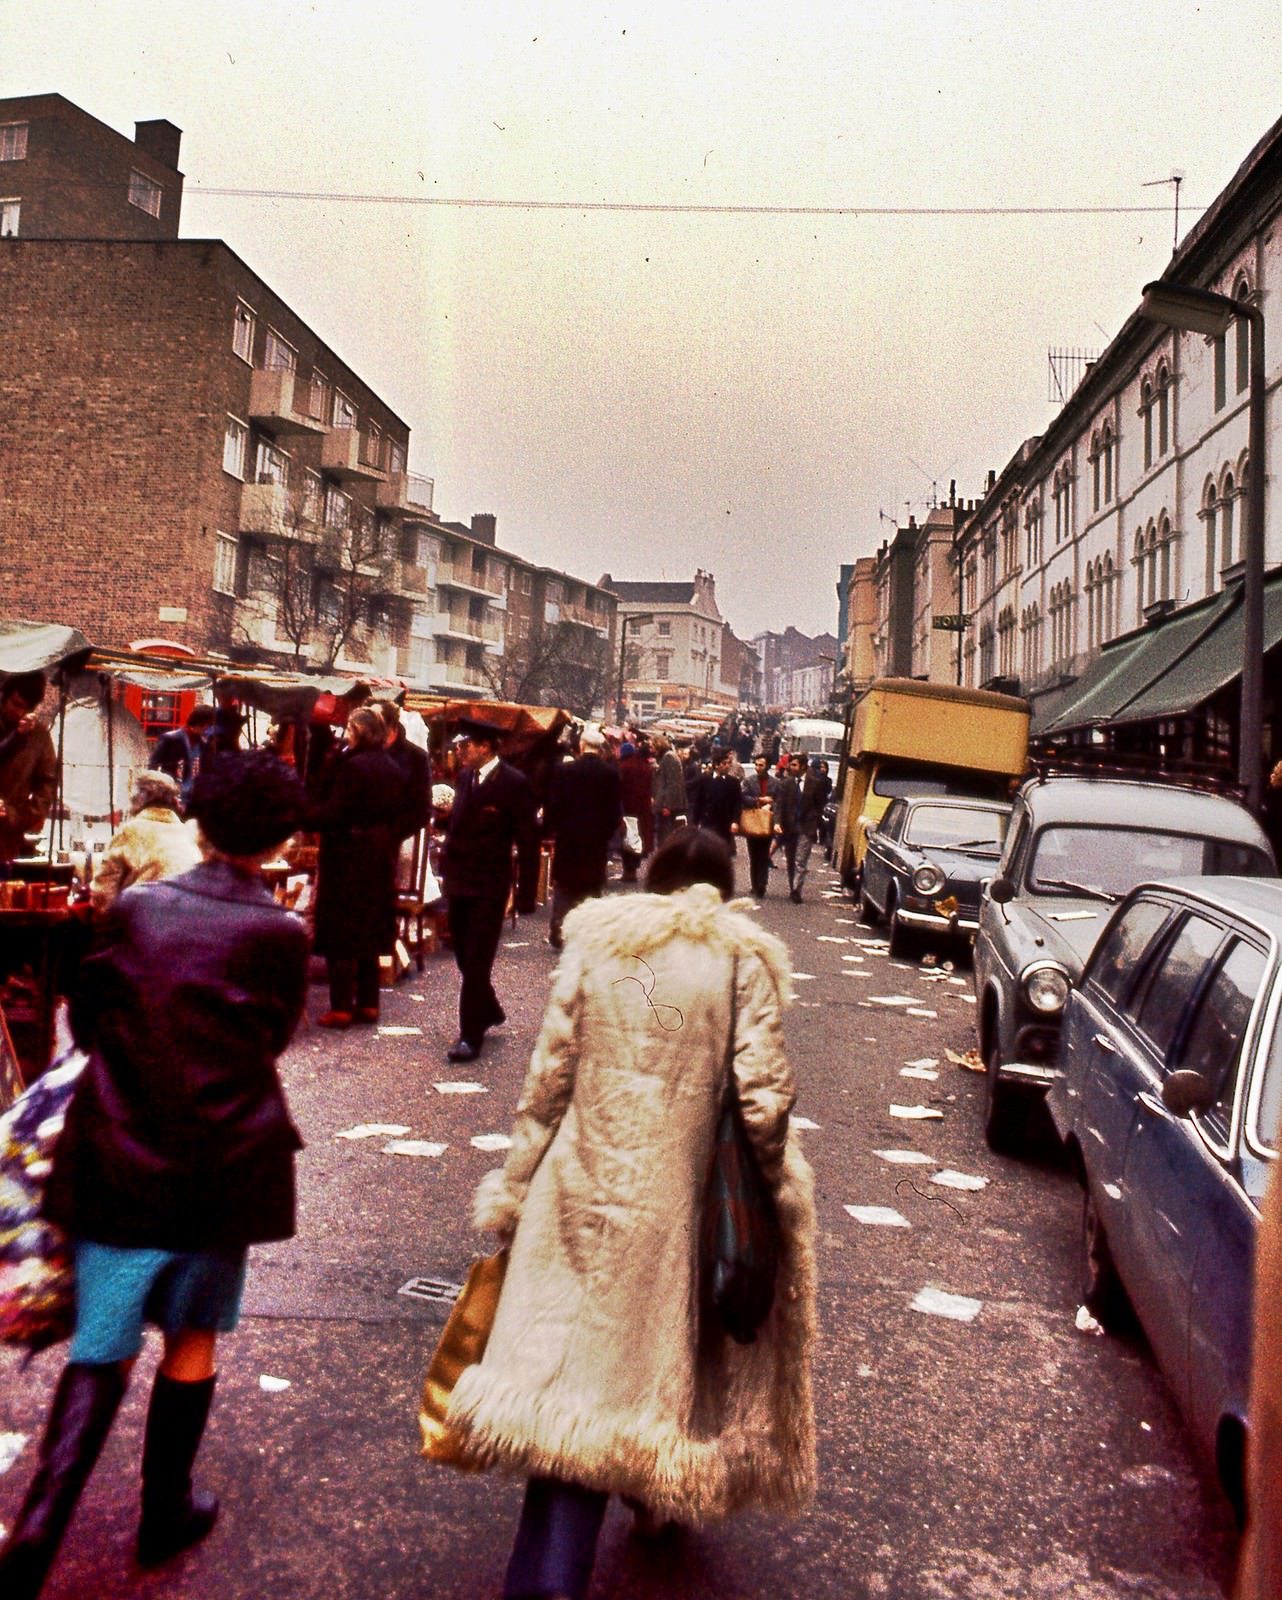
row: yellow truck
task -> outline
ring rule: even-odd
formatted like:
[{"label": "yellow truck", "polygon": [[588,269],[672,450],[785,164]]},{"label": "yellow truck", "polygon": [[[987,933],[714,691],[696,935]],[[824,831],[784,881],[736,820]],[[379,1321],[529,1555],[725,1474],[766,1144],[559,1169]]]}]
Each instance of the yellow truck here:
[{"label": "yellow truck", "polygon": [[907,679],[886,678],[873,681],[851,710],[850,732],[838,775],[832,859],[847,887],[857,889],[869,829],[879,822],[893,798],[903,795],[946,794],[980,796],[1007,795],[1026,769],[1029,716],[1028,702],[1008,695]]}]

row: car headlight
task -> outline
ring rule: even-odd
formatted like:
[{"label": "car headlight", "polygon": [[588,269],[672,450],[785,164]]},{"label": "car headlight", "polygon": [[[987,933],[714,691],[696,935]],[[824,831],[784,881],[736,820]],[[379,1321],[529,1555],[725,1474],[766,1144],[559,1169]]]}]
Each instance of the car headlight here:
[{"label": "car headlight", "polygon": [[1067,975],[1062,968],[1048,963],[1028,969],[1022,979],[1025,998],[1032,1009],[1045,1015],[1053,1014],[1062,1010],[1071,987]]},{"label": "car headlight", "polygon": [[945,875],[937,865],[928,862],[916,867],[911,880],[913,888],[919,895],[928,896],[938,893],[945,885]]}]

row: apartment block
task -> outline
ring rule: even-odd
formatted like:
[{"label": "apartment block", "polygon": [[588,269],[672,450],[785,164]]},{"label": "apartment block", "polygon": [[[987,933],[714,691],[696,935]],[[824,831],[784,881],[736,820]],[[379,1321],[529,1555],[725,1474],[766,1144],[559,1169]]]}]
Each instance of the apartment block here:
[{"label": "apartment block", "polygon": [[738,674],[732,687],[723,682],[722,656],[725,622],[717,606],[714,575],[697,569],[692,580],[672,582],[616,581],[607,573],[600,584],[617,598],[619,637],[619,713],[642,719],[671,711],[708,707],[729,711],[738,705],[740,696]]}]

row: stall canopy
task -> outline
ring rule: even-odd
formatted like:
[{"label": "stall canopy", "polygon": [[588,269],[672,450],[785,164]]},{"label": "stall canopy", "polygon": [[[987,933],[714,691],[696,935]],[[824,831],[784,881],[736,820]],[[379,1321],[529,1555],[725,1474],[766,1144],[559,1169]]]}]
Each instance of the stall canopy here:
[{"label": "stall canopy", "polygon": [[[1095,661],[1059,701],[1039,714],[1030,733],[1036,738],[1121,722],[1175,714],[1164,709],[1144,710],[1137,718],[1134,708],[1142,704],[1160,707],[1165,697],[1162,684],[1179,682],[1185,686],[1178,698],[1185,699],[1196,690],[1196,697],[1183,708],[1192,710],[1241,671],[1240,587],[1236,587],[1103,647]],[[1226,679],[1209,670],[1211,660],[1225,660],[1225,626],[1236,616],[1237,658]]]},{"label": "stall canopy", "polygon": [[0,676],[40,670],[47,671],[61,667],[73,669],[89,656],[91,649],[89,641],[74,628],[62,625],[15,619],[0,619]]},{"label": "stall canopy", "polygon": [[[503,756],[519,764],[554,745],[561,731],[572,720],[568,712],[558,707],[528,706],[511,703],[469,699],[444,702],[423,712],[432,726],[443,726],[447,734],[460,718],[474,718],[504,729]],[[407,707],[418,708],[419,698],[407,695]]]}]

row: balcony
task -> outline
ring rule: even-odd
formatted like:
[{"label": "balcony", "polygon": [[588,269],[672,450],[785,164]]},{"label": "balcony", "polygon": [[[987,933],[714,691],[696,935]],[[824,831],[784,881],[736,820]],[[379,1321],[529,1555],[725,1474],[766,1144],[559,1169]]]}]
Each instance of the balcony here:
[{"label": "balcony", "polygon": [[396,563],[381,557],[374,551],[366,551],[360,561],[353,562],[352,534],[350,530],[325,527],[319,530],[316,554],[317,564],[327,570],[373,578],[392,577],[389,571]]},{"label": "balcony", "polygon": [[394,564],[393,580],[398,593],[415,596],[422,596],[432,593],[429,569],[404,560],[398,559]]},{"label": "balcony", "polygon": [[274,483],[250,483],[246,482],[241,492],[239,531],[312,544],[320,538],[321,530],[317,522],[303,515],[286,486]]},{"label": "balcony", "polygon": [[590,610],[583,606],[562,602],[558,608],[558,621],[569,622],[592,630],[603,636],[609,636],[609,612]]},{"label": "balcony", "polygon": [[452,689],[456,688],[489,689],[490,685],[483,672],[479,669],[453,662],[438,661],[427,666],[423,678],[427,685]]},{"label": "balcony", "polygon": [[456,563],[441,559],[437,565],[437,586],[456,588],[472,594],[495,596],[504,594],[502,575],[474,570],[470,562]]},{"label": "balcony", "polygon": [[385,485],[388,481],[386,473],[362,459],[362,436],[359,430],[352,428],[334,428],[325,432],[321,447],[321,469],[333,477],[346,481],[363,482]]},{"label": "balcony", "polygon": [[296,389],[301,389],[294,372],[284,369],[256,370],[251,375],[249,414],[252,421],[275,434],[319,435],[326,432],[324,425],[317,420],[295,409]]},{"label": "balcony", "polygon": [[471,643],[481,643],[498,646],[502,644],[502,629],[496,621],[475,619],[465,614],[439,609],[436,614],[435,637],[459,640]]},{"label": "balcony", "polygon": [[281,648],[276,634],[277,604],[275,597],[264,591],[253,591],[235,601],[232,624],[234,641],[270,649]]}]

